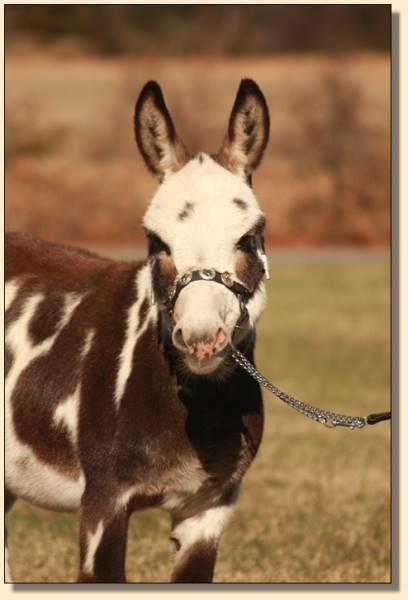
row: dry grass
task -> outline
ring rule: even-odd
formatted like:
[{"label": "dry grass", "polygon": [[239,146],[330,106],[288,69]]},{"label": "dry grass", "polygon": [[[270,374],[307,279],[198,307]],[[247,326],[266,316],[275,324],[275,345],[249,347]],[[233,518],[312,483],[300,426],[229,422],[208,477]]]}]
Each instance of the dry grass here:
[{"label": "dry grass", "polygon": [[200,149],[215,152],[221,143],[238,84],[243,75],[253,77],[265,92],[271,111],[271,140],[263,164],[255,178],[255,190],[269,219],[268,238],[270,243],[387,243],[389,230],[388,166],[389,146],[389,59],[384,55],[351,55],[340,58],[321,57],[181,58],[121,59],[55,58],[33,53],[29,58],[8,53],[6,69],[6,221],[8,229],[22,229],[44,237],[69,240],[104,240],[133,242],[141,237],[140,220],[155,186],[135,148],[132,129],[132,116],[135,99],[146,79],[157,79],[161,84],[180,134],[193,153]]},{"label": "dry grass", "polygon": [[[327,430],[295,413],[266,394],[266,425],[264,439],[258,457],[246,476],[236,513],[222,540],[215,578],[219,582],[388,582],[390,577],[390,428],[387,422],[359,431]],[[389,263],[383,256],[318,255],[309,261],[300,255],[280,255],[272,260],[272,278],[269,284],[269,305],[258,329],[257,359],[259,368],[280,387],[309,402],[351,414],[366,414],[386,409],[389,405]],[[16,581],[75,581],[77,565],[77,521],[70,515],[52,515],[19,502],[8,518],[12,567]],[[155,510],[133,515],[129,535],[127,571],[129,581],[167,581],[170,569],[169,525],[166,515]]]}]

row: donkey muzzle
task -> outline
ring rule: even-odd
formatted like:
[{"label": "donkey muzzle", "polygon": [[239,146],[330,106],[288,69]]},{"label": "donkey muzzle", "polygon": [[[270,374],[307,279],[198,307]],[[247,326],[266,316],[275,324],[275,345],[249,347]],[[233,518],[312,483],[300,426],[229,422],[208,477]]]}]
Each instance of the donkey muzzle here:
[{"label": "donkey muzzle", "polygon": [[219,327],[214,334],[208,334],[198,335],[182,328],[179,324],[175,328],[172,335],[173,343],[177,348],[186,354],[194,357],[200,362],[207,358],[211,358],[219,353],[225,348],[228,343],[228,336],[223,327]]},{"label": "donkey muzzle", "polygon": [[246,304],[250,296],[249,291],[241,284],[233,280],[230,273],[217,271],[213,269],[196,269],[187,272],[181,277],[177,279],[174,290],[169,301],[168,309],[173,318],[174,326],[172,337],[173,345],[182,353],[186,366],[192,371],[198,374],[208,374],[217,369],[225,359],[225,349],[231,345],[238,322],[248,315]]}]

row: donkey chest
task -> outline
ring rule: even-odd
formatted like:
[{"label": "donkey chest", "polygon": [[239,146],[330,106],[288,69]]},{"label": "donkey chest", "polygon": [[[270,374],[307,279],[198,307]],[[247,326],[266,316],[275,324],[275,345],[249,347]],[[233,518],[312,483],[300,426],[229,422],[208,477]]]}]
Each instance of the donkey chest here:
[{"label": "donkey chest", "polygon": [[247,444],[244,437],[240,435],[239,450],[236,451],[236,446],[234,441],[234,451],[231,452],[231,440],[218,444],[216,448],[209,446],[204,454],[203,448],[198,452],[180,458],[175,469],[170,472],[170,476],[163,478],[162,497],[162,507],[171,512],[188,512],[195,513],[205,509],[209,505],[216,503],[227,493],[239,484],[253,458],[247,450]]},{"label": "donkey chest", "polygon": [[117,450],[115,465],[116,476],[122,483],[126,483],[126,497],[160,498],[160,505],[169,512],[204,507],[210,503],[215,502],[242,479],[254,456],[253,440],[249,439],[248,432],[245,426],[227,428],[215,417],[211,419],[202,419],[200,424],[188,414],[166,431],[151,431],[150,435],[143,437],[141,432],[124,445],[122,436],[121,448]]}]

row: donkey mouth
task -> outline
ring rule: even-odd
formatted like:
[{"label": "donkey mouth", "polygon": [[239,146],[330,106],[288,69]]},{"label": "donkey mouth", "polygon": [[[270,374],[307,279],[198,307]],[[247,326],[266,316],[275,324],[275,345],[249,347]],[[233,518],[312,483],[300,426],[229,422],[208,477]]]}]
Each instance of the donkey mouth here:
[{"label": "donkey mouth", "polygon": [[217,351],[213,350],[212,352],[208,351],[207,352],[201,351],[200,353],[200,346],[196,347],[194,352],[189,351],[184,354],[184,361],[187,368],[196,375],[207,375],[213,373],[215,374],[220,372],[226,362],[226,359],[230,353],[230,344],[227,344]]},{"label": "donkey mouth", "polygon": [[224,361],[224,356],[217,354],[219,355],[206,356],[199,358],[195,355],[185,355],[184,359],[185,363],[189,370],[195,374],[200,375],[204,375],[209,374],[217,370],[221,365]]},{"label": "donkey mouth", "polygon": [[185,341],[181,327],[177,328],[173,331],[172,338],[173,344],[181,354],[185,367],[194,374],[201,375],[205,375],[214,372],[221,366],[228,351],[228,338],[226,332],[220,327],[214,336],[189,336]]}]

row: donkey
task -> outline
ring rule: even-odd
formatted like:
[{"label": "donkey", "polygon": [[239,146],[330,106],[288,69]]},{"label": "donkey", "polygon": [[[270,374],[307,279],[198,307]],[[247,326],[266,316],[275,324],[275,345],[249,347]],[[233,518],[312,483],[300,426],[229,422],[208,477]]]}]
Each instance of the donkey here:
[{"label": "donkey", "polygon": [[266,222],[251,187],[251,174],[262,158],[269,136],[269,118],[266,100],[254,80],[242,79],[229,120],[228,130],[217,156],[200,153],[192,158],[178,137],[158,83],[150,81],[143,88],[136,103],[134,121],[136,142],[147,166],[160,183],[143,219],[148,243],[148,259],[140,262],[114,261],[91,252],[41,240],[19,233],[9,233],[6,242],[6,350],[6,510],[17,497],[49,510],[80,512],[80,555],[79,582],[125,582],[125,558],[128,523],[131,512],[156,506],[170,513],[173,551],[172,582],[212,582],[219,538],[233,512],[242,479],[257,452],[263,432],[263,405],[259,385],[234,363],[231,351],[235,345],[253,362],[256,322],[265,305],[263,231]]}]

